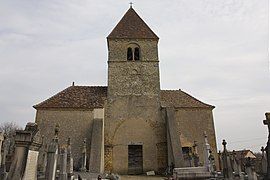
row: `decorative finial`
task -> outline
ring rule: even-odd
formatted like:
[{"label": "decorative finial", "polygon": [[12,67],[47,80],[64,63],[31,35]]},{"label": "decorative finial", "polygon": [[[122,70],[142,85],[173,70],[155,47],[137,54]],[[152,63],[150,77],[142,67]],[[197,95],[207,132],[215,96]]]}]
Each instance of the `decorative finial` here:
[{"label": "decorative finial", "polygon": [[224,139],[223,140],[222,144],[224,148],[224,152],[227,151],[226,147],[227,143]]},{"label": "decorative finial", "polygon": [[133,3],[132,2],[128,3],[130,4],[130,8],[132,8]]},{"label": "decorative finial", "polygon": [[72,82],[72,86],[75,86],[75,82]]}]

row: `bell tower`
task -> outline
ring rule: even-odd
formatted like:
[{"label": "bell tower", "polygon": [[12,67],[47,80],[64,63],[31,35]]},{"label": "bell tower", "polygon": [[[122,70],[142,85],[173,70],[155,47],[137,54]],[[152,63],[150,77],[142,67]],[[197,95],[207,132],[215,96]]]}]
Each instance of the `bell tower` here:
[{"label": "bell tower", "polygon": [[160,105],[160,82],[158,52],[158,42],[159,38],[139,16],[131,6],[121,20],[112,31],[107,38],[108,48],[108,84],[107,105],[105,114],[105,169],[109,171],[125,174],[139,174],[149,170],[162,171],[166,165],[166,134],[165,123],[161,116]]},{"label": "bell tower", "polygon": [[160,89],[159,71],[158,50],[158,42],[159,38],[157,36],[138,15],[132,7],[131,7],[110,34],[107,38],[109,54],[108,61],[108,96],[143,95],[158,96]]}]

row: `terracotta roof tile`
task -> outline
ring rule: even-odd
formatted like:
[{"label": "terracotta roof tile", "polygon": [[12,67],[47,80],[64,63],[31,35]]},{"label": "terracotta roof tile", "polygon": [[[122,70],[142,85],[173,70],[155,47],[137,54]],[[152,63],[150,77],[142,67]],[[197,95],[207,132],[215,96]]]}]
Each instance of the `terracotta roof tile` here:
[{"label": "terracotta roof tile", "polygon": [[[107,96],[107,87],[103,86],[71,86],[60,92],[48,99],[38,104],[33,106],[33,107],[37,109],[44,108],[77,108],[88,109],[104,107],[104,102]],[[180,90],[161,90],[161,102],[162,106],[166,106],[171,105],[175,107],[190,108],[190,107],[194,108],[214,108],[214,106],[209,105],[202,102],[193,97],[186,93]]]},{"label": "terracotta roof tile", "polygon": [[166,106],[170,105],[175,107],[188,108],[192,107],[197,108],[214,108],[214,106],[204,103],[195,98],[183,91],[179,90],[162,90],[161,93],[161,102],[162,106]]},{"label": "terracotta roof tile", "polygon": [[138,39],[158,39],[158,37],[149,27],[139,16],[135,11],[133,8],[130,8],[125,14],[116,26],[112,31],[107,38],[119,38]]},{"label": "terracotta roof tile", "polygon": [[107,96],[107,87],[97,86],[71,86],[60,92],[48,99],[38,104],[33,106],[33,107],[37,109],[42,108],[83,108],[87,109],[104,107],[104,102]]}]

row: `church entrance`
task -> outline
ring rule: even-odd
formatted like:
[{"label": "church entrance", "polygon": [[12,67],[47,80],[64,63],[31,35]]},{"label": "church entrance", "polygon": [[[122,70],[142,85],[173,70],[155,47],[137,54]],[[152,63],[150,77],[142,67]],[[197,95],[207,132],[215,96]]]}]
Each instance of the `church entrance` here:
[{"label": "church entrance", "polygon": [[143,156],[142,145],[128,145],[128,174],[142,174],[143,172]]}]

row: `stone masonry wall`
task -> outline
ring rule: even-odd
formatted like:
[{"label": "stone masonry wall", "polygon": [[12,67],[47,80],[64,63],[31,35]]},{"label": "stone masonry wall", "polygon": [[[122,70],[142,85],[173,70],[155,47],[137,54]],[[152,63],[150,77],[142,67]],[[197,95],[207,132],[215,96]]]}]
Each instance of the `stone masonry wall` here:
[{"label": "stone masonry wall", "polygon": [[60,127],[59,136],[59,142],[60,146],[66,144],[67,137],[71,137],[71,143],[72,151],[74,159],[74,166],[78,166],[81,155],[83,142],[84,138],[87,138],[87,149],[89,153],[90,151],[89,147],[90,141],[92,128],[93,118],[93,111],[89,110],[71,110],[73,109],[67,110],[61,110],[47,109],[45,110],[37,110],[36,115],[36,122],[39,127],[41,135],[44,135],[44,139],[47,145],[50,143],[54,135],[54,129],[56,124],[58,123]]},{"label": "stone masonry wall", "polygon": [[[166,145],[166,130],[165,123],[161,116],[160,107],[160,90],[159,69],[157,40],[142,40],[138,39],[134,40],[121,40],[108,40],[109,51],[108,72],[108,92],[107,103],[105,107],[105,170],[124,174],[128,173],[128,145],[137,144],[143,145],[143,171],[153,170],[158,171],[166,166],[166,148],[162,147]],[[140,47],[141,56],[139,61],[127,61],[127,48],[133,43]]]},{"label": "stone masonry wall", "polygon": [[177,127],[179,131],[188,141],[192,143],[197,140],[198,146],[198,151],[200,158],[200,162],[204,162],[203,149],[204,143],[204,131],[206,131],[208,138],[209,143],[214,154],[216,162],[218,165],[216,140],[215,131],[213,118],[212,109],[204,108],[177,108],[176,111],[176,116],[175,116],[177,124]]}]

